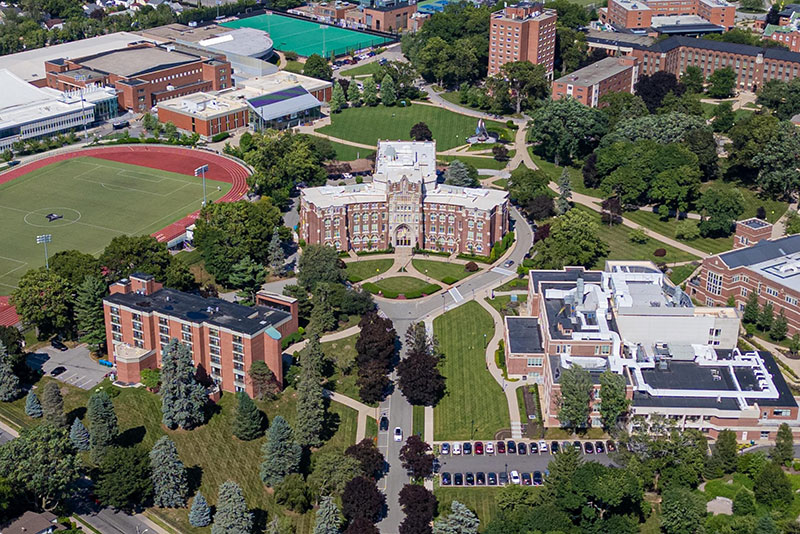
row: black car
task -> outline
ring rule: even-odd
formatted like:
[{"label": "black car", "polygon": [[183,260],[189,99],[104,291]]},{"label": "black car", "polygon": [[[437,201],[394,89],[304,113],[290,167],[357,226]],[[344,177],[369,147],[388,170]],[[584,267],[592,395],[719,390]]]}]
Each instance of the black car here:
[{"label": "black car", "polygon": [[538,449],[538,445],[535,443],[530,443],[529,447],[530,451],[530,454],[536,454],[539,452]]},{"label": "black car", "polygon": [[517,448],[519,456],[520,455],[526,455],[527,453],[527,448],[525,443],[524,442],[520,442]]},{"label": "black car", "polygon": [[557,441],[553,441],[551,444],[551,452],[552,454],[556,454],[559,452],[560,448],[559,444]]},{"label": "black car", "polygon": [[573,446],[577,452],[583,452],[583,448],[582,447],[581,442],[576,440],[576,441],[573,442]]},{"label": "black car", "polygon": [[490,471],[487,475],[487,481],[489,486],[496,486],[498,481],[496,473]]},{"label": "black car", "polygon": [[606,442],[606,446],[607,450],[609,453],[617,451],[616,450],[616,446],[613,440],[609,440]]},{"label": "black car", "polygon": [[601,453],[605,452],[605,448],[602,441],[597,441],[595,444],[595,449],[597,453]]},{"label": "black car", "polygon": [[51,346],[56,349],[63,352],[68,350],[68,347],[58,339],[53,339],[51,342]]},{"label": "black car", "polygon": [[587,454],[593,454],[594,452],[594,448],[592,443],[590,442],[586,442],[584,447],[586,455]]},{"label": "black car", "polygon": [[115,130],[118,130],[129,127],[130,125],[129,121],[125,120],[123,121],[117,122],[112,124],[112,128]]},{"label": "black car", "polygon": [[522,485],[524,485],[528,486],[532,485],[532,481],[531,474],[527,472],[523,472],[522,474],[521,472],[521,481]]},{"label": "black car", "polygon": [[462,486],[463,484],[463,477],[462,473],[456,473],[454,476],[454,485],[458,486]]},{"label": "black car", "polygon": [[50,371],[51,376],[58,376],[64,373],[67,369],[66,367],[62,366],[58,366],[51,370],[51,373]]},{"label": "black car", "polygon": [[543,480],[542,473],[539,471],[535,471],[533,474],[533,485],[535,486],[539,486],[543,484]]},{"label": "black car", "polygon": [[515,454],[516,452],[516,443],[513,441],[509,440],[508,442],[507,440],[507,450],[509,454]]},{"label": "black car", "polygon": [[475,479],[473,473],[467,471],[466,476],[466,486],[470,486],[474,485],[475,481]]},{"label": "black car", "polygon": [[505,472],[500,472],[498,476],[499,476],[499,485],[504,486],[508,484],[508,474]]},{"label": "black car", "polygon": [[486,484],[486,480],[485,473],[481,472],[477,472],[476,475],[476,485],[484,485]]},{"label": "black car", "polygon": [[471,443],[467,442],[464,442],[463,445],[462,450],[464,455],[471,455],[472,451],[472,447]]},{"label": "black car", "polygon": [[452,484],[452,480],[451,475],[449,472],[443,472],[441,476],[441,484],[444,486],[448,486]]},{"label": "black car", "polygon": [[389,429],[389,421],[388,417],[384,416],[383,415],[380,419],[380,431],[388,431]]}]

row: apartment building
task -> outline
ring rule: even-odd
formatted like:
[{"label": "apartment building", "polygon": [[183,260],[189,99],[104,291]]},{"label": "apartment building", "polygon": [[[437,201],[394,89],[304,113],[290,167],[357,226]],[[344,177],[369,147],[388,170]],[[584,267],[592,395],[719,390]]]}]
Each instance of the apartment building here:
[{"label": "apartment building", "polygon": [[[731,29],[735,23],[736,7],[724,0],[609,0],[607,8],[600,8],[599,13],[601,23],[612,25],[619,29],[646,29],[653,26],[653,17],[669,17],[696,16],[712,25],[719,26],[727,30]],[[669,23],[662,20],[660,26]]]},{"label": "apartment building", "polygon": [[363,11],[365,27],[376,31],[390,32],[398,32],[409,28],[417,11],[417,6],[416,2],[411,3],[407,2],[399,2],[391,5],[376,5],[369,7],[365,7]]},{"label": "apartment building", "polygon": [[541,3],[522,2],[506,7],[492,16],[490,23],[490,38],[488,75],[498,74],[502,65],[508,62],[524,61],[544,65],[548,77],[552,77],[555,53],[555,38],[557,14],[554,10],[546,10]]},{"label": "apartment building", "polygon": [[635,58],[629,57],[608,57],[587,66],[562,77],[554,81],[552,89],[552,98],[556,100],[567,97],[573,98],[585,105],[592,107],[601,106],[600,99],[604,94],[611,92],[624,92],[633,93],[635,84],[638,79],[638,69]]},{"label": "apartment building", "polygon": [[159,368],[165,347],[173,337],[189,347],[199,375],[218,385],[221,390],[231,392],[245,391],[252,396],[254,391],[247,372],[254,361],[264,361],[281,384],[283,379],[281,340],[298,329],[298,311],[295,299],[268,293],[259,293],[256,306],[250,307],[215,298],[209,298],[165,288],[150,275],[137,273],[110,286],[110,293],[103,302],[109,356],[115,365],[118,381],[127,384],[139,383],[142,369]]},{"label": "apartment building", "polygon": [[594,384],[589,423],[599,426],[601,400],[600,374],[608,370],[625,378],[627,396],[631,401],[631,423],[657,415],[667,416],[680,428],[697,428],[712,438],[726,428],[734,429],[741,440],[772,440],[781,422],[788,422],[800,432],[797,405],[772,356],[765,352],[741,352],[737,347],[740,318],[734,308],[694,306],[689,296],[675,286],[650,262],[607,261],[604,271],[588,271],[581,267],[568,267],[562,270],[529,272],[527,308],[522,316],[505,318],[505,352],[508,374],[529,383],[538,383],[545,427],[561,426],[558,417],[561,381],[567,369],[576,364],[587,370]]}]

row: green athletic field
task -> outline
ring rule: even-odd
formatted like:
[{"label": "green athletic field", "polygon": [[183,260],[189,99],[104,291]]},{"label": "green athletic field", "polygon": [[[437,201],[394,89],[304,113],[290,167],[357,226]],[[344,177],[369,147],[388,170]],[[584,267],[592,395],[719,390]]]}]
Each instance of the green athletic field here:
[{"label": "green athletic field", "polygon": [[[94,254],[100,253],[113,237],[125,234],[131,235],[150,234],[178,220],[201,207],[203,193],[201,180],[194,177],[91,157],[81,157],[57,162],[0,185],[0,295],[10,294],[23,274],[29,269],[44,265],[44,247],[35,243],[37,235],[52,234],[52,241],[48,246],[49,256],[61,250],[75,249]],[[232,184],[215,181],[207,181],[208,200],[215,200],[223,196]],[[51,213],[62,215],[62,219],[51,222],[45,216]]]},{"label": "green athletic field", "polygon": [[267,32],[272,40],[274,48],[281,51],[295,51],[298,55],[307,57],[316,53],[328,58],[333,51],[336,55],[346,54],[351,50],[358,50],[390,42],[388,39],[348,29],[324,25],[324,29],[320,28],[320,23],[291,18],[273,13],[256,16],[225,23],[221,26],[233,28],[253,28]]}]

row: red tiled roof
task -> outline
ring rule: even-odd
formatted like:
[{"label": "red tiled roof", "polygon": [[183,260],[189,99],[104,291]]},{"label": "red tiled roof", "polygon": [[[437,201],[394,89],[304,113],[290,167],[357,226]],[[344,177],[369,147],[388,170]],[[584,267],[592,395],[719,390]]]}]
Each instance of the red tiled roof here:
[{"label": "red tiled roof", "polygon": [[17,315],[15,307],[9,304],[10,297],[6,296],[0,296],[0,326],[14,326],[20,322],[19,316]]}]

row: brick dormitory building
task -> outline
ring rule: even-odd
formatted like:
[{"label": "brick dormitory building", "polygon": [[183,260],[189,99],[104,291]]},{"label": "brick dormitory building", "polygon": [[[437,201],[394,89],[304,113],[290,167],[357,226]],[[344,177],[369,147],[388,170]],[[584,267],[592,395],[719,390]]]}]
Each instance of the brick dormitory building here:
[{"label": "brick dormitory building", "polygon": [[741,441],[774,440],[779,425],[787,421],[800,436],[797,404],[772,355],[766,352],[742,352],[737,347],[740,318],[735,308],[695,306],[689,296],[672,284],[652,262],[608,261],[603,271],[588,271],[581,267],[568,267],[562,270],[530,272],[527,303],[522,315],[505,317],[505,352],[508,375],[538,385],[544,425],[548,427],[560,427],[558,402],[564,371],[576,364],[589,371],[594,384],[590,419],[592,426],[599,426],[601,397],[600,374],[607,370],[625,377],[627,397],[631,402],[629,423],[634,428],[639,416],[648,419],[658,414],[671,419],[679,429],[694,428],[713,438],[723,429],[733,429]]},{"label": "brick dormitory building", "polygon": [[218,385],[221,390],[231,392],[245,391],[252,396],[254,392],[248,373],[253,361],[264,361],[281,384],[283,379],[282,352],[281,340],[298,330],[298,303],[292,298],[265,292],[257,293],[256,306],[250,307],[215,298],[208,298],[163,287],[151,275],[133,274],[130,278],[121,280],[110,287],[110,293],[103,301],[109,357],[115,365],[118,383],[133,384],[140,382],[142,370],[161,366],[162,352],[171,339],[176,338],[190,349],[198,373]]},{"label": "brick dormitory building", "polygon": [[509,62],[526,61],[544,66],[548,77],[552,77],[554,67],[557,13],[553,10],[545,9],[542,3],[522,2],[507,7],[493,14],[490,23],[490,40],[488,70],[489,76],[498,74],[502,65]]}]

